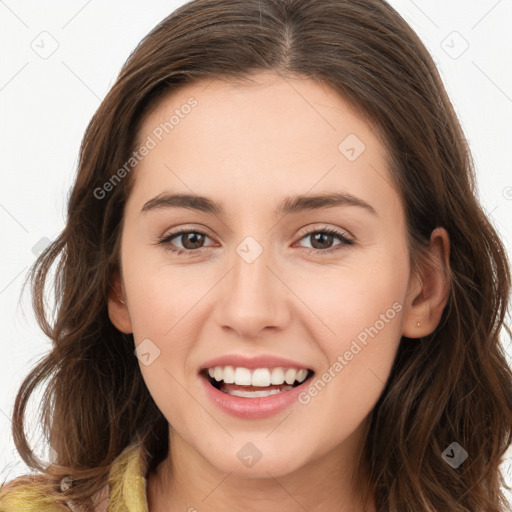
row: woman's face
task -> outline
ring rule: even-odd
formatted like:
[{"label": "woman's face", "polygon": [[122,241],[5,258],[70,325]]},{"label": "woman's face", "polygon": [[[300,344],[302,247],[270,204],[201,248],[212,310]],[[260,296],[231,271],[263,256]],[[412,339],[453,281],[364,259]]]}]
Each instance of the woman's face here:
[{"label": "woman's face", "polygon": [[[121,244],[122,289],[128,308],[112,298],[109,304],[111,318],[121,331],[133,332],[141,373],[154,400],[171,426],[173,449],[224,472],[255,477],[290,473],[327,456],[352,461],[363,423],[381,395],[392,366],[402,334],[413,337],[415,283],[410,274],[403,208],[387,167],[386,151],[370,128],[350,110],[337,93],[311,80],[260,74],[257,84],[235,85],[219,81],[204,81],[186,86],[165,99],[145,119],[139,132],[140,160],[134,172],[134,187],[126,205]],[[307,370],[312,377],[288,391],[278,384],[268,387],[268,378],[303,379],[306,372],[293,373],[289,369]],[[222,392],[211,385],[203,369],[233,366],[216,374],[228,381]],[[276,393],[259,399],[232,395],[252,393],[254,389]]]}]

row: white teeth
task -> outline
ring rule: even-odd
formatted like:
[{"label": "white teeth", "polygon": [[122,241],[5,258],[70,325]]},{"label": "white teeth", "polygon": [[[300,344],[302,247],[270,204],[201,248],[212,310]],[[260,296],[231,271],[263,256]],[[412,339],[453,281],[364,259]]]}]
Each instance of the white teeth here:
[{"label": "white teeth", "polygon": [[300,369],[297,373],[296,380],[300,381],[298,382],[302,382],[306,379],[308,372],[308,370],[306,369]]},{"label": "white teeth", "polygon": [[258,391],[253,391],[235,390],[229,391],[229,395],[247,398],[264,397],[280,393],[292,389],[292,386],[285,386],[281,389],[264,390]]},{"label": "white teeth", "polygon": [[252,386],[266,387],[270,385],[271,383],[270,373],[268,369],[261,368],[255,370],[252,374],[252,381],[251,379]]},{"label": "white teeth", "polygon": [[279,367],[277,367],[272,370],[271,379],[272,386],[273,385],[279,385],[284,383],[284,373],[283,368]]},{"label": "white teeth", "polygon": [[285,374],[285,377],[284,377],[287,384],[291,385],[294,383],[297,372],[296,370],[292,369],[288,369]]},{"label": "white teeth", "polygon": [[[235,384],[240,385],[246,385],[250,386],[251,384],[251,371],[246,368],[238,367],[235,369],[234,382]],[[222,368],[221,371],[223,371]]]},{"label": "white teeth", "polygon": [[246,368],[242,367],[225,366],[225,367],[218,366],[207,370],[210,377],[215,379],[217,382],[222,381],[227,384],[233,384],[244,386],[248,386],[267,387],[271,385],[281,385],[285,383],[291,386],[296,381],[302,383],[306,378],[308,373],[308,369],[300,369],[276,367],[271,369],[265,368],[259,368],[252,371]]},{"label": "white teeth", "polygon": [[234,383],[235,381],[235,369],[231,366],[225,366],[223,372],[223,381],[227,384]]}]

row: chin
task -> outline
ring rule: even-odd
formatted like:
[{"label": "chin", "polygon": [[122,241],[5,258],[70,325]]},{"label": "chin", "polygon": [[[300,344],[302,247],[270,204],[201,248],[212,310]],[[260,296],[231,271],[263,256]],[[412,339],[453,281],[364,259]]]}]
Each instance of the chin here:
[{"label": "chin", "polygon": [[283,476],[296,470],[306,463],[306,460],[298,459],[297,454],[297,449],[292,446],[287,447],[279,446],[279,441],[275,444],[263,439],[259,442],[255,436],[245,438],[241,436],[235,438],[229,446],[216,445],[221,448],[220,452],[203,454],[208,461],[221,472],[228,473],[235,477],[246,478],[266,478]]}]

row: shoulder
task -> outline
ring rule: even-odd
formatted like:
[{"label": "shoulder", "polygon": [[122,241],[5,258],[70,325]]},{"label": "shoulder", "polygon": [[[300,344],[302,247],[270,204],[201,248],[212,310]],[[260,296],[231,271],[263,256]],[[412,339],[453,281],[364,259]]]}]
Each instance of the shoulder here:
[{"label": "shoulder", "polygon": [[[55,498],[55,491],[47,484],[42,479],[40,475],[24,475],[4,484],[0,486],[0,512],[82,512],[80,508],[74,505],[72,501],[68,501],[64,503],[59,503]],[[109,493],[109,488],[106,484],[102,489],[95,494],[92,499],[94,506],[94,512],[107,512]],[[69,488],[69,480],[65,478],[61,482],[60,490],[63,491]]]},{"label": "shoulder", "polygon": [[7,483],[3,483],[0,488],[0,512],[68,512],[71,510],[66,505],[57,503],[53,497],[55,494],[53,490],[41,477],[41,475],[23,475]]},{"label": "shoulder", "polygon": [[[136,504],[142,509],[146,503],[146,477],[148,466],[148,454],[142,446],[128,446],[113,462],[107,483],[92,496],[93,512],[107,512],[109,505],[111,510],[125,510],[128,504]],[[71,501],[59,502],[57,498],[59,490],[45,481],[44,474],[22,476],[0,486],[0,512],[85,512]],[[60,487],[60,491],[67,491],[72,482],[67,478],[62,478]]]}]

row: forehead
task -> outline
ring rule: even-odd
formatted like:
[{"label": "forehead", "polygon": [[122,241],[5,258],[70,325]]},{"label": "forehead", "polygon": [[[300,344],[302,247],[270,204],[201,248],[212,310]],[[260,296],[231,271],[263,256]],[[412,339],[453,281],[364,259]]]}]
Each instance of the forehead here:
[{"label": "forehead", "polygon": [[286,193],[304,194],[311,190],[321,193],[334,188],[349,189],[353,193],[370,196],[377,195],[392,182],[388,168],[388,154],[372,126],[363,120],[335,90],[314,80],[297,77],[282,77],[267,72],[252,76],[252,81],[201,80],[181,87],[160,100],[144,117],[137,139],[139,145],[151,139],[153,147],[136,167],[136,187],[142,195],[157,194],[164,188],[210,196],[212,189],[231,198],[235,195],[242,201],[259,193],[282,195]]},{"label": "forehead", "polygon": [[[138,143],[142,142],[144,136],[161,128],[162,134],[156,134],[157,138],[182,131],[185,124],[193,124],[195,129],[202,128],[197,137],[209,129],[209,137],[225,135],[240,136],[257,133],[259,139],[266,134],[269,138],[290,136],[296,139],[301,133],[317,142],[320,136],[330,143],[325,131],[338,132],[337,136],[342,135],[344,129],[350,126],[362,140],[378,136],[375,128],[364,122],[359,114],[337,91],[325,84],[306,77],[295,76],[285,77],[267,71],[239,79],[203,79],[180,87],[157,101],[144,116],[137,137]],[[253,129],[247,131],[249,121]],[[304,122],[298,125],[293,123],[298,120]],[[313,132],[319,133],[316,138]]]}]

